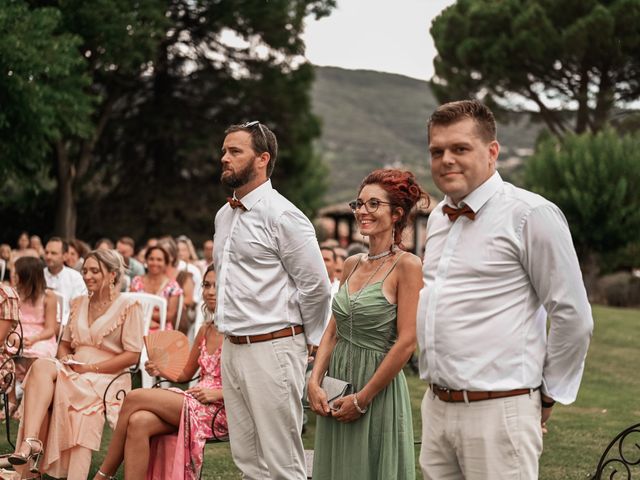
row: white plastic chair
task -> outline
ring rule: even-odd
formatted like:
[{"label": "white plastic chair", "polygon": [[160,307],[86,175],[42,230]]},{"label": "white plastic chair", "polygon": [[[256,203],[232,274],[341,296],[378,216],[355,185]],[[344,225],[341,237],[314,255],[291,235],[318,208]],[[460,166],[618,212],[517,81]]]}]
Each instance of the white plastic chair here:
[{"label": "white plastic chair", "polygon": [[179,330],[179,327],[182,316],[184,303],[184,294],[181,294],[178,298],[178,303],[176,319],[175,326],[175,330]]},{"label": "white plastic chair", "polygon": [[65,326],[68,321],[68,315],[65,319],[64,312],[64,308],[66,300],[63,294],[54,290],[50,290],[55,294],[57,302],[56,315],[56,319],[58,324],[58,328],[57,341],[59,345],[63,332]]},{"label": "white plastic chair", "polygon": [[[152,294],[140,292],[128,292],[121,294],[127,297],[139,301],[142,306],[143,312],[144,328],[143,332],[145,336],[149,334],[154,308],[157,307],[160,313],[160,330],[165,330],[167,314],[167,300],[163,297]],[[144,368],[144,364],[148,359],[148,354],[145,347],[143,348],[140,356],[140,360],[139,364],[141,372],[142,388],[151,388],[155,382],[154,378],[147,374]]]},{"label": "white plastic chair", "polygon": [[4,259],[0,259],[0,282],[5,281],[4,276],[5,276],[6,266],[6,262]]}]

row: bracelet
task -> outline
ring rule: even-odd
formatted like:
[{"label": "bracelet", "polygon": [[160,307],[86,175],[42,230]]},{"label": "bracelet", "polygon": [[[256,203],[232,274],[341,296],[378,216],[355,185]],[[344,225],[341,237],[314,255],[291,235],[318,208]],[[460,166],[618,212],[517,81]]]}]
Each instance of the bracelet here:
[{"label": "bracelet", "polygon": [[91,366],[95,373],[99,373],[99,369],[97,365],[98,364],[91,364]]},{"label": "bracelet", "polygon": [[367,408],[362,409],[359,405],[358,402],[357,397],[357,393],[354,393],[353,398],[353,403],[356,409],[360,414],[364,414],[367,412]]}]

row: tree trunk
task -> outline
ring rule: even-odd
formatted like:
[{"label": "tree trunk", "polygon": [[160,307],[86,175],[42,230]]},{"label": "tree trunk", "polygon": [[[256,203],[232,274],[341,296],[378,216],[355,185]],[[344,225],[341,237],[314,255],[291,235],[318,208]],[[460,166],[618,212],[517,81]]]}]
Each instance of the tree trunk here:
[{"label": "tree trunk", "polygon": [[74,168],[69,160],[67,148],[60,140],[55,144],[57,169],[56,174],[58,186],[55,226],[55,234],[65,239],[74,238],[76,233],[77,210],[74,195],[74,187],[75,179]]}]

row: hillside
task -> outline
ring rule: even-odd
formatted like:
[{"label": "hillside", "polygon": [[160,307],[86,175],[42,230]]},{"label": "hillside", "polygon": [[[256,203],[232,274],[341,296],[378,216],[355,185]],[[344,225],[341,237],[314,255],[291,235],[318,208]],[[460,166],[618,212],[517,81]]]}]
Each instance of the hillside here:
[{"label": "hillside", "polygon": [[[415,172],[424,186],[433,194],[439,196],[431,180],[428,165],[426,122],[429,115],[438,106],[427,82],[393,74],[362,70],[349,70],[333,67],[316,67],[316,80],[312,90],[313,111],[322,119],[322,135],[316,147],[330,168],[329,188],[326,196],[327,204],[351,199],[362,178],[373,169],[388,166],[406,168]],[[530,126],[525,117],[519,117],[512,123],[498,125],[498,134],[502,149],[499,165],[501,172],[508,177],[526,155],[530,154],[540,127]]]}]

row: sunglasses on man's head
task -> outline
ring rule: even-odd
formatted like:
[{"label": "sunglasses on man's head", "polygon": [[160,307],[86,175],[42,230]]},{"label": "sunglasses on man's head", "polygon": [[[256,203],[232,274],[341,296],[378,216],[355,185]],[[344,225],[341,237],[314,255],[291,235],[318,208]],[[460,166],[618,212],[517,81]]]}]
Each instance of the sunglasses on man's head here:
[{"label": "sunglasses on man's head", "polygon": [[382,201],[376,198],[372,198],[364,202],[359,199],[351,201],[348,205],[354,213],[360,209],[364,206],[368,213],[373,213],[378,210],[381,204],[392,205],[391,202]]},{"label": "sunglasses on man's head", "polygon": [[268,143],[266,135],[264,131],[261,123],[257,120],[248,122],[245,123],[240,125],[240,127],[246,129],[250,129],[256,126],[256,124],[261,134],[266,146],[268,146]]}]

